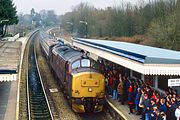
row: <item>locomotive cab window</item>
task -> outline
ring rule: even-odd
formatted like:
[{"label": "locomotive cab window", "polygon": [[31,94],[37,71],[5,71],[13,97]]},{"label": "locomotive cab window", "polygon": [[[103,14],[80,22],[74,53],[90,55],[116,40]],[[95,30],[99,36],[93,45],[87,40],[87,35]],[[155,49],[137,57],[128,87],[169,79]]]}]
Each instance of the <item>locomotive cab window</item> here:
[{"label": "locomotive cab window", "polygon": [[84,67],[90,67],[90,60],[88,59],[82,59],[81,62],[81,66]]},{"label": "locomotive cab window", "polygon": [[72,69],[75,69],[80,67],[80,60],[76,61],[72,64]]},{"label": "locomotive cab window", "polygon": [[97,70],[98,70],[99,66],[98,68],[98,63],[96,61],[92,60],[91,61],[91,67]]}]

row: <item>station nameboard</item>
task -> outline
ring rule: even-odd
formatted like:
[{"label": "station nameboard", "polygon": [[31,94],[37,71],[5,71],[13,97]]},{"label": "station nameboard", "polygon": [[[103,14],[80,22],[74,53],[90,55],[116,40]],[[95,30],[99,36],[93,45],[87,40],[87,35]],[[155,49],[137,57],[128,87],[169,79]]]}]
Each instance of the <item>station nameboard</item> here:
[{"label": "station nameboard", "polygon": [[0,74],[0,82],[14,81],[18,80],[17,79],[17,74]]},{"label": "station nameboard", "polygon": [[177,79],[168,79],[168,85],[169,87],[176,86],[180,86],[180,78],[175,78]]}]

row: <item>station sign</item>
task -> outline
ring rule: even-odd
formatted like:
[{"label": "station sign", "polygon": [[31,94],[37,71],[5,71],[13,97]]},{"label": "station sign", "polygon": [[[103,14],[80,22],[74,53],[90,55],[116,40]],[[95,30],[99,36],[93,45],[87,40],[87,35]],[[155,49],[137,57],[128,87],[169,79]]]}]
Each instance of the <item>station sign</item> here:
[{"label": "station sign", "polygon": [[17,74],[0,74],[0,82],[14,81],[18,80],[17,79]]},{"label": "station sign", "polygon": [[177,79],[168,79],[168,87],[176,86],[180,86],[180,78],[175,78]]}]

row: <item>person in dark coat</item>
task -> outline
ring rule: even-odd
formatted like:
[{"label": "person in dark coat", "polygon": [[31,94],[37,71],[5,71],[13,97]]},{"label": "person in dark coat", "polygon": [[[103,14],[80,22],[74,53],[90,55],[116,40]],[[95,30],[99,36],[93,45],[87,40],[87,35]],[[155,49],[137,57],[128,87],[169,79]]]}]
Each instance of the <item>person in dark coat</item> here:
[{"label": "person in dark coat", "polygon": [[[128,93],[128,89],[129,81],[128,81],[126,76],[123,76],[123,98],[124,102],[127,101],[127,97],[128,99],[127,95]],[[124,104],[124,103],[123,102],[123,104]]]},{"label": "person in dark coat", "polygon": [[118,94],[117,87],[118,89],[119,80],[115,77],[113,81],[113,87],[112,85],[113,93],[113,99],[116,100],[118,99]]},{"label": "person in dark coat", "polygon": [[150,99],[150,100],[149,113],[153,111],[153,107],[158,105],[156,105],[156,100],[153,98]]},{"label": "person in dark coat", "polygon": [[171,102],[167,102],[168,109],[167,110],[167,120],[176,120],[175,113],[175,111],[171,104]]},{"label": "person in dark coat", "polygon": [[133,93],[134,89],[133,91],[133,85],[131,84],[128,89],[128,100],[129,110],[130,110],[129,114],[133,113],[134,103],[134,98]]},{"label": "person in dark coat", "polygon": [[175,98],[171,98],[171,101],[172,105],[171,105],[174,111],[175,111],[177,107],[176,100]]},{"label": "person in dark coat", "polygon": [[162,112],[166,113],[167,112],[167,108],[165,104],[165,99],[163,98],[160,99],[159,111]]},{"label": "person in dark coat", "polygon": [[149,99],[147,94],[145,94],[144,97],[144,101],[143,105],[144,107],[142,113],[142,119],[145,120],[149,120],[150,107],[151,103],[150,104],[150,99]]},{"label": "person in dark coat", "polygon": [[137,115],[140,115],[141,113],[139,106],[141,93],[141,89],[139,88],[137,88],[137,91],[136,91],[134,103],[135,103],[135,108],[137,112]]},{"label": "person in dark coat", "polygon": [[154,105],[151,112],[150,113],[150,120],[157,120],[158,116],[158,109],[156,105]]}]

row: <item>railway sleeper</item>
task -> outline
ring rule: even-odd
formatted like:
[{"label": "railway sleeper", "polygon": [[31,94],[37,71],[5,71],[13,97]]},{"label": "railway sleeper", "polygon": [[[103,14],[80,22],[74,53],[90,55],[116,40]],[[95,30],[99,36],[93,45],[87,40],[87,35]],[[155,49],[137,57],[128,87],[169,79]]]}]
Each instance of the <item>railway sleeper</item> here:
[{"label": "railway sleeper", "polygon": [[35,98],[30,100],[36,102],[41,101],[41,102],[45,100],[44,98]]},{"label": "railway sleeper", "polygon": [[49,110],[32,110],[31,112],[34,114],[49,114]]},{"label": "railway sleeper", "polygon": [[43,112],[39,111],[41,112],[32,112],[33,115],[49,115],[49,112]]},{"label": "railway sleeper", "polygon": [[33,107],[32,106],[31,111],[37,112],[41,111],[39,112],[46,112],[50,110],[45,110],[48,108],[41,108]]},{"label": "railway sleeper", "polygon": [[49,117],[49,113],[47,112],[45,113],[40,112],[36,113],[32,113],[32,115],[37,116],[47,116],[48,115]]},{"label": "railway sleeper", "polygon": [[31,118],[33,119],[31,120],[51,120],[49,116],[35,116]]},{"label": "railway sleeper", "polygon": [[30,97],[34,98],[44,98],[44,97],[43,93],[42,95],[34,95]]},{"label": "railway sleeper", "polygon": [[30,112],[34,115],[48,115],[49,113],[49,111],[32,111]]},{"label": "railway sleeper", "polygon": [[43,110],[48,108],[46,107],[41,106],[43,107],[40,106],[31,106],[31,109],[36,110]]},{"label": "railway sleeper", "polygon": [[31,99],[34,100],[45,99],[43,96],[32,96]]},{"label": "railway sleeper", "polygon": [[34,110],[47,110],[48,109],[45,105],[44,107],[42,106],[31,106],[31,109]]},{"label": "railway sleeper", "polygon": [[34,97],[40,97],[44,96],[44,93],[35,93],[31,95]]},{"label": "railway sleeper", "polygon": [[42,117],[40,118],[46,118],[50,117],[50,115],[46,113],[47,114],[42,114],[38,113],[34,114],[33,112],[32,117],[40,117],[38,118]]},{"label": "railway sleeper", "polygon": [[46,103],[42,101],[36,102],[37,101],[32,101],[30,102],[33,107],[33,105],[37,106],[46,105]]},{"label": "railway sleeper", "polygon": [[40,103],[31,103],[31,107],[35,107],[44,108],[46,107],[46,104],[43,104],[39,102]]},{"label": "railway sleeper", "polygon": [[31,109],[37,110],[42,109],[43,110],[48,108],[45,106],[31,106]]},{"label": "railway sleeper", "polygon": [[44,98],[35,98],[30,100],[33,102],[41,102],[45,100]]}]

